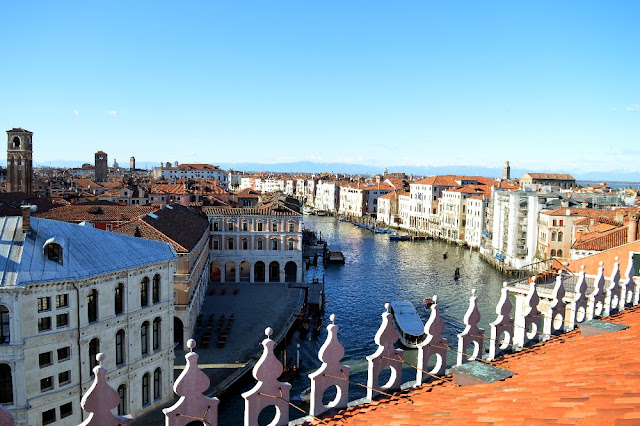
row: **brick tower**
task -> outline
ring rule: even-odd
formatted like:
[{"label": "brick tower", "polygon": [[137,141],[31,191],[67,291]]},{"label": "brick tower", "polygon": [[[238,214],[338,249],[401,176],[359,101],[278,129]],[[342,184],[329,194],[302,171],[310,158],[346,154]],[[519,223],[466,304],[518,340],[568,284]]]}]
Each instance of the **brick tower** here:
[{"label": "brick tower", "polygon": [[23,192],[29,194],[33,193],[32,147],[32,137],[33,133],[21,128],[14,128],[7,131],[8,138],[7,153],[7,192]]},{"label": "brick tower", "polygon": [[107,155],[104,151],[99,151],[95,153],[95,182],[107,182],[108,166]]}]

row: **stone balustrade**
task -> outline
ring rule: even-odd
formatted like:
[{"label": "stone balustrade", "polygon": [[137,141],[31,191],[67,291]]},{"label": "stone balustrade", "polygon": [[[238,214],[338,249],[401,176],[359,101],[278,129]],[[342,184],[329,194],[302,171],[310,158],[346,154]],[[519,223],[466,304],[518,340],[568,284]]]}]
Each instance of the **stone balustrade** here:
[{"label": "stone balustrade", "polygon": [[[516,297],[516,310],[510,300],[508,284],[504,283],[496,310],[497,317],[490,325],[487,362],[511,350],[521,350],[535,341],[548,339],[552,335],[571,330],[578,324],[590,318],[603,317],[637,304],[640,299],[640,284],[632,279],[633,263],[631,254],[625,276],[621,279],[619,263],[617,257],[610,276],[605,279],[605,266],[601,263],[596,277],[587,277],[583,268],[575,279],[562,272],[557,274],[553,288],[540,288],[534,278]],[[268,328],[264,331],[267,337],[262,341],[263,351],[252,372],[257,382],[252,389],[241,395],[245,400],[244,425],[258,425],[258,415],[267,407],[274,406],[276,413],[271,425],[285,425],[289,422],[290,384],[277,381],[284,369],[275,352],[276,342],[271,339],[272,330]],[[332,324],[327,326],[327,337],[318,354],[322,366],[310,375],[310,414],[315,417],[327,411],[346,408],[349,398],[350,367],[341,363],[345,350],[339,341],[335,315],[330,315]],[[189,340],[187,344],[191,351],[185,356],[187,366],[175,382],[173,390],[180,398],[174,405],[163,410],[167,426],[183,426],[195,421],[214,426],[218,423],[218,399],[202,395],[209,388],[209,379],[198,367],[198,356],[194,351],[195,341]],[[380,327],[373,340],[378,346],[374,353],[366,357],[368,364],[367,400],[371,401],[379,395],[400,391],[404,351],[395,347],[400,337],[393,325],[393,315],[386,303]],[[95,380],[82,398],[81,406],[89,415],[82,425],[126,426],[134,420],[129,416],[118,416],[112,413],[119,403],[118,393],[106,382],[105,356],[101,353],[96,356],[100,364],[94,368]],[[415,387],[422,384],[426,373],[430,376],[441,376],[445,374],[448,348],[447,340],[442,337],[445,327],[439,312],[438,298],[434,295],[429,318],[424,327],[425,338],[418,346]],[[463,321],[465,328],[458,336],[457,365],[483,357],[485,336],[483,329],[479,328],[480,315],[474,289]],[[0,405],[0,425],[14,425],[14,420],[11,414]],[[335,387],[336,397],[327,404],[323,404],[323,396],[330,387]],[[386,384],[379,384],[380,377],[387,368],[392,371]],[[436,366],[427,372],[427,363],[434,355],[437,359]],[[587,278],[594,282],[588,292]],[[474,347],[472,353],[468,353],[470,345]]]}]

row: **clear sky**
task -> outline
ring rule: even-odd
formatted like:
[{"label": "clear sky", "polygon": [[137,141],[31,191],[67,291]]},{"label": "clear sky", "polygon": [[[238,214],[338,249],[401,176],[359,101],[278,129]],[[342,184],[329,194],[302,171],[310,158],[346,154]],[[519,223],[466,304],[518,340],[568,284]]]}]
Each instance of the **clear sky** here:
[{"label": "clear sky", "polygon": [[5,128],[22,127],[34,132],[34,161],[42,163],[60,159],[93,162],[95,151],[103,150],[123,165],[134,155],[139,161],[232,162],[334,161],[378,165],[472,165],[500,167],[509,159],[512,167],[564,171],[640,170],[640,1],[510,1],[498,2],[332,0],[258,1],[46,1],[5,1],[0,8],[3,15],[0,120]]}]

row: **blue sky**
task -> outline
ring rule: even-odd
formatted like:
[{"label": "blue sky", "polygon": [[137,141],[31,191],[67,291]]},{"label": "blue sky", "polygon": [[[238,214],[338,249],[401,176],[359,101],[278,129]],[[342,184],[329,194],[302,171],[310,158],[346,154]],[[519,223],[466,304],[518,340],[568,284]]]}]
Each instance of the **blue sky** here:
[{"label": "blue sky", "polygon": [[43,163],[60,159],[92,162],[95,151],[103,150],[123,164],[133,155],[140,161],[241,162],[329,161],[380,165],[473,165],[499,167],[508,159],[513,167],[535,170],[576,171],[640,170],[640,1],[435,2],[427,1],[262,1],[77,1],[3,2],[3,27],[0,45],[4,54],[0,119],[6,129],[20,126],[34,132],[34,160]]}]

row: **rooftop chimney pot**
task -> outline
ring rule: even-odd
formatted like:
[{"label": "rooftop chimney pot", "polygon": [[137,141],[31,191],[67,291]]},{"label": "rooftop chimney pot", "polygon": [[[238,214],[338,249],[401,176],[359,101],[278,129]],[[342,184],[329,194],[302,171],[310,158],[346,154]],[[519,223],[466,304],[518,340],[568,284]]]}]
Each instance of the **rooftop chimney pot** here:
[{"label": "rooftop chimney pot", "polygon": [[22,231],[26,233],[31,231],[30,223],[31,211],[31,206],[29,205],[22,205],[21,207],[22,219]]}]

